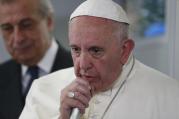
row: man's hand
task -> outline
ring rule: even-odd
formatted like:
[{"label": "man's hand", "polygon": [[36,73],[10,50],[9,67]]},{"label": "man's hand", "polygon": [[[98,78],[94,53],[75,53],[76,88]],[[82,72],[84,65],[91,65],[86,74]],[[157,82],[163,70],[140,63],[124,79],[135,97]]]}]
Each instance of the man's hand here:
[{"label": "man's hand", "polygon": [[79,109],[81,114],[82,114],[86,111],[85,110],[88,106],[89,102],[91,98],[91,88],[88,82],[79,78],[78,78],[72,82],[72,83],[62,90],[60,100],[60,119],[69,119],[71,114],[71,112],[73,108],[77,108]]}]

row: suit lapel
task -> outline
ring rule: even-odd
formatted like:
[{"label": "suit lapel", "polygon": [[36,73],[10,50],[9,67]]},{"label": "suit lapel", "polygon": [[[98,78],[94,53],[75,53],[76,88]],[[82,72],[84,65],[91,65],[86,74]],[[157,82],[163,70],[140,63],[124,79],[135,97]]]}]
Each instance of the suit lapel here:
[{"label": "suit lapel", "polygon": [[55,60],[52,67],[51,72],[57,71],[57,70],[73,66],[73,64],[70,52],[66,51],[59,43],[57,40],[58,48],[58,50],[56,55]]}]

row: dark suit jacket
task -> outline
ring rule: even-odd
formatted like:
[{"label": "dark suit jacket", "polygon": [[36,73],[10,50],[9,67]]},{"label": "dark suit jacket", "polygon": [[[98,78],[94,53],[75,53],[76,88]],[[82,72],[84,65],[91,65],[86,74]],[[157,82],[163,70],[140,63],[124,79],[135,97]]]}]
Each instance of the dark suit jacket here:
[{"label": "dark suit jacket", "polygon": [[[21,65],[17,63],[17,62],[13,60],[10,60],[0,65],[0,119],[18,119],[19,116],[24,106],[24,102],[21,91],[22,86],[21,85]],[[70,67],[73,65],[71,56],[69,52],[68,52],[59,45],[59,48],[51,72],[53,72],[60,69]]]}]

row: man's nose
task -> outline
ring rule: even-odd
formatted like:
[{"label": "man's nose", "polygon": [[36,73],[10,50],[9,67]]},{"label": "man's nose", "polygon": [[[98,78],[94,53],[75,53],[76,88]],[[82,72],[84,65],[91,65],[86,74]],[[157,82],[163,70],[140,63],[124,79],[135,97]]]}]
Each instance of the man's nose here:
[{"label": "man's nose", "polygon": [[83,52],[80,56],[80,69],[86,72],[87,71],[92,68],[92,64],[91,59],[89,55],[90,54],[84,53]]},{"label": "man's nose", "polygon": [[14,28],[14,34],[13,32],[14,41],[17,43],[19,43],[23,41],[23,31],[17,26],[15,27]]}]

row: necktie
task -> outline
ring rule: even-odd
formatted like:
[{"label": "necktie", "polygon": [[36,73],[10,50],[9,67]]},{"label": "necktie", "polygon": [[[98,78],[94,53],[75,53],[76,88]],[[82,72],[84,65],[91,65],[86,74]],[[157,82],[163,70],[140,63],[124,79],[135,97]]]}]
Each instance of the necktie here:
[{"label": "necktie", "polygon": [[30,76],[30,79],[28,84],[25,90],[24,95],[24,99],[25,99],[28,92],[34,79],[37,79],[38,77],[38,70],[39,70],[37,66],[32,66],[28,68],[27,72]]}]

